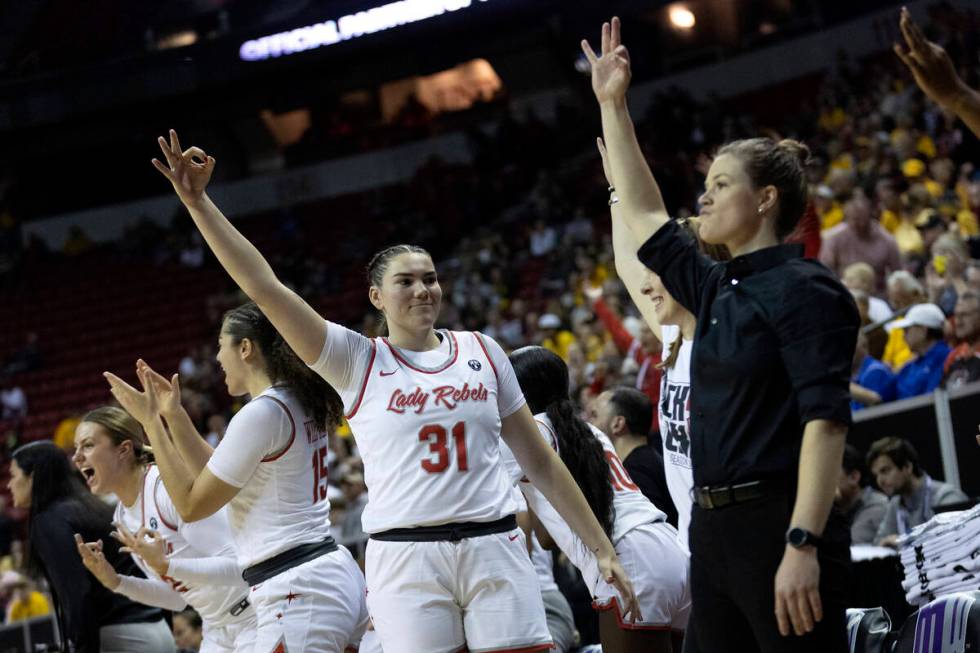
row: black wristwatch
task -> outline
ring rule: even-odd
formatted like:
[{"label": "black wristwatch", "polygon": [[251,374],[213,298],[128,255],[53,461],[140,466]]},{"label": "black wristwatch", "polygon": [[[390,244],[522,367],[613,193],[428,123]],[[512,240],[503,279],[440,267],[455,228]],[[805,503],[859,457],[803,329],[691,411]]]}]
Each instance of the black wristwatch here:
[{"label": "black wristwatch", "polygon": [[822,538],[805,529],[798,527],[792,527],[786,533],[786,542],[795,548],[800,549],[807,546],[813,546],[819,549],[823,543]]}]

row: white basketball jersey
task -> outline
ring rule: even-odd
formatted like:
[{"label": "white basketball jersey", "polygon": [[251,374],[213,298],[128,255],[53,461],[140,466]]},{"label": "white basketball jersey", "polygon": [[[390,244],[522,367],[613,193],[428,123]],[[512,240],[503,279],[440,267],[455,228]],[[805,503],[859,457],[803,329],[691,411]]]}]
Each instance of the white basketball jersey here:
[{"label": "white basketball jersey", "polygon": [[[652,504],[632,481],[620,461],[610,440],[598,428],[588,425],[593,434],[600,442],[609,467],[609,479],[614,491],[613,503],[615,515],[611,540],[614,545],[631,530],[643,524],[665,521],[667,516]],[[521,486],[530,507],[538,517],[558,546],[581,571],[594,564],[594,556],[542,494],[522,478]],[[558,440],[550,420],[544,412],[535,416],[542,437],[557,450]]]},{"label": "white basketball jersey", "polygon": [[[664,370],[661,380],[660,404],[658,412],[666,479],[669,492],[678,513],[678,531],[682,544],[689,550],[689,529],[691,518],[693,477],[690,453],[690,408],[691,390],[690,369],[693,341],[682,340],[677,359],[672,367]],[[667,339],[665,331],[663,358],[667,357],[672,339]],[[681,337],[678,332],[674,337]]]},{"label": "white basketball jersey", "polygon": [[[320,542],[330,535],[327,464],[328,435],[305,411],[288,390],[274,385],[252,400],[256,402],[274,402],[286,417],[283,428],[290,429],[285,447],[262,458],[249,479],[229,504],[229,518],[241,566],[245,568],[299,545]],[[263,437],[263,433],[255,433],[253,437]]]},{"label": "white basketball jersey", "polygon": [[[135,534],[142,526],[157,531],[162,536],[168,556],[175,558],[204,558],[218,556],[234,558],[235,552],[225,510],[221,510],[207,518],[191,524],[182,521],[160,478],[158,468],[153,464],[146,469],[139,496],[133,506],[127,507],[120,502],[116,505],[114,520]],[[132,558],[148,578],[161,578],[182,595],[185,602],[194,608],[211,627],[236,620],[228,611],[248,595],[248,587],[244,580],[237,586],[222,585],[210,586],[186,585],[168,576],[159,576],[140,556],[133,554]],[[206,550],[192,544],[187,539],[206,543]]]},{"label": "white basketball jersey", "polygon": [[449,341],[448,354],[440,364],[425,368],[414,365],[384,338],[372,339],[373,351],[357,397],[346,416],[363,458],[369,500],[361,519],[365,533],[457,522],[490,522],[516,512],[508,481],[500,465],[500,436],[501,420],[497,400],[498,389],[497,374],[483,339],[476,333],[440,331]]}]

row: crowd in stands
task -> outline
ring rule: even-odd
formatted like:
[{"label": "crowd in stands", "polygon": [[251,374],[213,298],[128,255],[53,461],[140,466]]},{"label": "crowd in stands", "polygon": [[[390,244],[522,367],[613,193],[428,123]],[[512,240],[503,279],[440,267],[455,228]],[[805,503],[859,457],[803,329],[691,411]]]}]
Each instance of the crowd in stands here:
[{"label": "crowd in stands", "polygon": [[[813,218],[819,222],[819,257],[853,293],[863,324],[853,365],[853,410],[980,381],[980,142],[952,115],[925,99],[896,58],[890,54],[855,63],[844,58],[780,124],[763,124],[753,117],[767,112],[734,111],[718,98],[695,99],[678,88],[656,95],[638,123],[638,134],[674,217],[694,216],[706,160],[717,143],[766,131],[804,139],[814,153],[808,170]],[[314,301],[344,291],[349,275],[380,244],[403,241],[424,244],[436,257],[444,295],[441,322],[447,328],[484,331],[509,349],[540,343],[568,362],[573,394],[585,416],[602,390],[622,385],[637,387],[659,404],[661,343],[639,317],[615,274],[604,183],[598,155],[590,147],[597,127],[584,102],[563,101],[552,125],[530,113],[519,118],[503,107],[491,134],[476,128],[469,133],[475,163],[470,167],[430,161],[408,185],[366,193],[351,204],[360,213],[339,242],[313,245],[298,209],[275,215],[273,268],[302,295]],[[891,439],[875,443],[866,459],[855,449],[845,455],[837,503],[852,516],[856,543],[893,543],[896,514],[928,515],[934,506],[959,497],[925,475],[910,444]],[[213,342],[194,342],[179,364],[184,404],[211,445],[221,440],[229,416],[241,405],[227,397]],[[336,431],[330,470],[332,517],[338,540],[356,547],[365,539],[359,521],[366,499],[363,469],[346,423]],[[146,222],[130,230],[122,241],[106,247],[120,260],[138,260],[196,268],[215,265],[182,214],[169,232]],[[960,63],[960,75],[975,89],[980,83],[980,18],[941,6],[931,12],[930,35]],[[0,355],[1,436],[28,412],[30,399],[17,384],[18,375],[46,363],[36,338],[28,335],[23,347]],[[0,582],[9,621],[23,614],[41,614],[43,598],[8,562]],[[332,317],[368,335],[383,335],[381,323],[363,297]],[[214,295],[203,318],[216,328],[224,311],[245,301],[236,291]],[[66,417],[51,438],[70,450],[78,415]],[[73,233],[62,256],[76,256],[96,246],[80,231]],[[190,650],[201,619],[185,614],[179,621]],[[889,501],[870,487],[872,481],[890,497]],[[30,255],[19,273],[30,273]]]}]

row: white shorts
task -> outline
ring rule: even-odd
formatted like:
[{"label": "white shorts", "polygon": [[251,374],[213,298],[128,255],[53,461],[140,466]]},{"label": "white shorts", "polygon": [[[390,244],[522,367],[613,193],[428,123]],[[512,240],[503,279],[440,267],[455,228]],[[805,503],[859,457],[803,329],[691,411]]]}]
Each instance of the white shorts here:
[{"label": "white shorts", "polygon": [[537,578],[529,557],[523,533],[519,528],[510,531],[464,539],[460,541],[396,542],[370,539],[367,547],[366,566],[368,589],[367,600],[372,619],[385,653],[455,653],[465,648],[471,653],[519,651],[527,653],[550,650],[551,642]]},{"label": "white shorts", "polygon": [[256,641],[253,653],[344,653],[348,649],[355,650],[368,622],[363,575],[347,549],[341,545],[338,550],[287,570],[252,588],[250,599],[258,619]]},{"label": "white shorts", "polygon": [[691,606],[689,586],[689,558],[680,541],[676,530],[664,521],[642,525],[627,532],[614,546],[618,557],[632,583],[643,619],[631,624],[623,620],[622,602],[615,587],[599,577],[598,569],[594,567],[583,575],[594,596],[593,607],[598,610],[616,609],[620,628],[632,630],[682,630],[686,628]]},{"label": "white shorts", "polygon": [[220,626],[210,627],[206,621],[203,626],[203,638],[199,653],[252,653],[257,634],[257,617],[253,609],[249,609],[246,613],[242,614],[240,620]]}]

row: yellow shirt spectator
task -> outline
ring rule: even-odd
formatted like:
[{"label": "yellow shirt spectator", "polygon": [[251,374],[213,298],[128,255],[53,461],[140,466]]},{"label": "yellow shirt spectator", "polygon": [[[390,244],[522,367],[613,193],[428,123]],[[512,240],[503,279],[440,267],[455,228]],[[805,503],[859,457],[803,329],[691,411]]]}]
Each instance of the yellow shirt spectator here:
[{"label": "yellow shirt spectator", "polygon": [[896,328],[889,332],[888,338],[882,358],[883,362],[888,365],[896,372],[906,363],[914,357],[906,342],[904,336],[904,329]]},{"label": "yellow shirt spectator", "polygon": [[844,218],[842,207],[839,203],[835,201],[827,212],[820,216],[821,222],[821,231],[825,231],[842,222]]},{"label": "yellow shirt spectator", "polygon": [[980,235],[980,224],[976,215],[971,210],[959,210],[956,215],[956,220],[959,230],[959,234],[964,238]]}]

